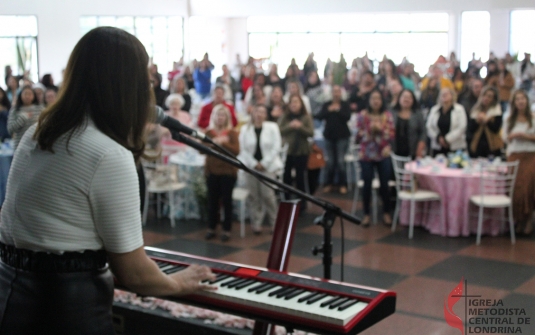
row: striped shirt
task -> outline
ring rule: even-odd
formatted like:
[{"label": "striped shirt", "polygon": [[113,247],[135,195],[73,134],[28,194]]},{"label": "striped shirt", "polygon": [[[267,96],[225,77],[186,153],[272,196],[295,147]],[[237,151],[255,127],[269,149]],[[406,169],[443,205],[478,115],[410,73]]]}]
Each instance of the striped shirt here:
[{"label": "striped shirt", "polygon": [[63,135],[54,144],[54,153],[38,149],[37,144],[32,138],[37,125],[32,126],[23,137],[15,154],[8,179],[6,199],[1,212],[0,231],[0,240],[6,244],[35,251],[47,251],[58,253],[69,251],[97,250],[104,249],[111,252],[122,253],[133,251],[143,245],[138,181],[132,153],[98,130],[91,120],[85,129],[77,131],[72,137],[67,150],[67,136]]}]

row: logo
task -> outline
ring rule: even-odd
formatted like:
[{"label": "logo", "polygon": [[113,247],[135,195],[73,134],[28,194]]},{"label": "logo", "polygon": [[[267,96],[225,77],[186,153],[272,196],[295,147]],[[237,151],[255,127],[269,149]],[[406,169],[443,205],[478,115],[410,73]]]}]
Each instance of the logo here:
[{"label": "logo", "polygon": [[[531,318],[527,316],[524,308],[514,308],[511,306],[505,306],[503,300],[499,299],[485,299],[480,295],[468,295],[468,282],[462,277],[459,283],[445,298],[443,304],[444,318],[448,325],[459,330],[461,335],[476,334],[518,334],[527,333],[527,327],[534,327]],[[464,299],[464,321],[454,312],[453,307],[462,299]],[[458,310],[463,308],[455,308]]]},{"label": "logo", "polygon": [[464,326],[462,321],[460,317],[456,315],[453,311],[453,306],[461,299],[463,291],[463,282],[464,278],[462,278],[458,286],[453,289],[445,300],[444,305],[444,316],[446,321],[451,327],[456,328],[460,330],[462,335],[465,334],[464,330]]}]

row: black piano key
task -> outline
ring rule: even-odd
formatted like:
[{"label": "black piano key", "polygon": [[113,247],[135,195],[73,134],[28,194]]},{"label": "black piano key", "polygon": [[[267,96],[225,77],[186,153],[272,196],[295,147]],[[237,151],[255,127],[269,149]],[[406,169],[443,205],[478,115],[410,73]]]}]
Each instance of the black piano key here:
[{"label": "black piano key", "polygon": [[177,272],[185,268],[185,266],[174,266],[174,267],[163,271],[164,273],[169,274]]},{"label": "black piano key", "polygon": [[352,306],[358,302],[358,300],[354,299],[352,299],[339,306],[338,311],[342,311]]},{"label": "black piano key", "polygon": [[226,279],[229,275],[227,275],[223,273],[217,273],[215,277],[215,279],[216,280],[212,281],[208,279],[201,281],[201,283],[207,283],[212,284],[217,280],[224,276],[225,276]]},{"label": "black piano key", "polygon": [[249,280],[245,278],[241,278],[240,280],[234,282],[234,283],[227,285],[228,288],[233,288],[240,284],[243,284],[241,283],[245,282]]},{"label": "black piano key", "polygon": [[269,297],[276,295],[292,288],[286,287],[281,287],[281,288],[276,290],[269,293],[268,296],[271,296]]},{"label": "black piano key", "polygon": [[229,275],[222,275],[219,277],[216,276],[216,279],[212,281],[209,282],[209,284],[214,284],[225,280],[229,278],[231,276]]},{"label": "black piano key", "polygon": [[236,286],[235,287],[236,290],[239,290],[249,286],[255,283],[257,283],[257,281],[253,279],[250,279]]},{"label": "black piano key", "polygon": [[260,294],[265,292],[271,290],[272,288],[278,286],[275,284],[268,284],[268,285],[260,289],[256,290],[256,294]]},{"label": "black piano key", "polygon": [[320,306],[321,307],[325,307],[335,302],[340,299],[342,298],[338,296],[334,296],[333,298],[321,303]]},{"label": "black piano key", "polygon": [[239,277],[231,277],[235,279],[233,279],[225,282],[220,285],[222,287],[224,287],[239,281],[243,280],[243,278]]},{"label": "black piano key", "polygon": [[164,272],[165,271],[167,270],[175,267],[176,266],[172,264],[168,264],[166,265],[165,265],[161,267],[160,266],[160,270]]},{"label": "black piano key", "polygon": [[343,298],[343,299],[336,301],[336,302],[329,305],[329,309],[334,309],[340,306],[349,300],[349,298]]},{"label": "black piano key", "polygon": [[267,282],[263,282],[253,287],[248,289],[248,292],[252,292],[262,288],[268,285],[271,285]]},{"label": "black piano key", "polygon": [[297,296],[305,291],[304,289],[298,289],[292,293],[288,294],[284,297],[285,300],[289,300]]},{"label": "black piano key", "polygon": [[301,303],[307,301],[307,300],[312,298],[316,296],[317,295],[322,294],[318,292],[313,292],[305,296],[300,298],[299,300],[298,298],[298,302]]},{"label": "black piano key", "polygon": [[322,299],[328,295],[324,293],[322,293],[320,294],[315,297],[309,299],[306,303],[309,304],[309,305],[314,303]]},{"label": "black piano key", "polygon": [[290,288],[276,295],[276,298],[281,298],[286,297],[286,295],[293,293],[293,292],[299,290],[296,288]]}]

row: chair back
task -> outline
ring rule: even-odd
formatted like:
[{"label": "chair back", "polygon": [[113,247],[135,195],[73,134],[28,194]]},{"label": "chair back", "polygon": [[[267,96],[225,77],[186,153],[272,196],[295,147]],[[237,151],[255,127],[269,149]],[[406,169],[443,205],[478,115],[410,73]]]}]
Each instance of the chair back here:
[{"label": "chair back", "polygon": [[396,189],[398,193],[402,191],[413,193],[416,191],[416,187],[413,172],[406,169],[406,164],[410,163],[412,158],[408,157],[399,156],[391,153],[391,157],[395,175],[396,183]]},{"label": "chair back", "polygon": [[496,164],[486,164],[481,166],[480,177],[480,193],[482,197],[485,195],[505,195],[511,198],[513,197],[514,187],[518,170],[519,161],[515,161],[513,162],[507,162]]}]

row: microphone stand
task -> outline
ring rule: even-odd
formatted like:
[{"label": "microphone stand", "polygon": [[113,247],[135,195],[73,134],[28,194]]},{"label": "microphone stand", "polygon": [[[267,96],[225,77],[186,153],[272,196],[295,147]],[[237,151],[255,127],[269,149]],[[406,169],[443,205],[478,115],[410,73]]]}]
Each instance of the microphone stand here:
[{"label": "microphone stand", "polygon": [[275,185],[279,188],[298,196],[299,198],[304,199],[319,206],[324,209],[324,213],[313,222],[323,227],[324,231],[324,239],[321,247],[314,247],[312,254],[323,253],[324,279],[331,279],[332,252],[331,229],[337,216],[341,217],[358,225],[362,220],[348,213],[343,211],[338,207],[331,203],[324,200],[319,199],[297,189],[281,182],[253,169],[245,168],[243,164],[236,159],[222,154],[219,152],[188,137],[177,131],[169,129],[173,139],[196,149],[202,153],[215,157],[223,161],[247,172],[259,179],[270,184]]}]

